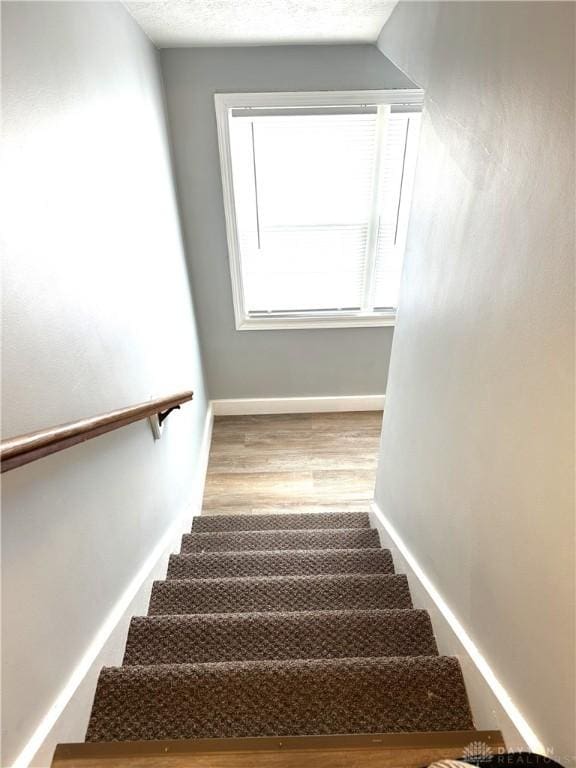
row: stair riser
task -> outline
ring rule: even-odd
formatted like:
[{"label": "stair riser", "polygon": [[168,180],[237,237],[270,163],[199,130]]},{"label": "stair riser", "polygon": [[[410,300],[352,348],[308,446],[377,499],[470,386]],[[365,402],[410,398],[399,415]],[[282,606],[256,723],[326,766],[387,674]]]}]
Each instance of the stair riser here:
[{"label": "stair riser", "polygon": [[217,551],[245,551],[338,549],[380,548],[380,542],[376,529],[353,529],[272,531],[219,533],[201,533],[185,534],[182,539],[181,553]]},{"label": "stair riser", "polygon": [[278,611],[299,611],[412,608],[411,600],[406,577],[402,575],[360,576],[253,579],[193,580],[171,580],[154,583],[149,608],[149,615],[166,614],[215,613]]},{"label": "stair riser", "polygon": [[214,553],[201,553],[170,556],[167,579],[215,578],[238,577],[355,574],[394,573],[394,566],[389,550],[365,550],[325,550],[272,552]]},{"label": "stair riser", "polygon": [[234,615],[154,617],[132,619],[123,663],[133,665],[200,663],[242,660],[338,658],[399,656],[430,656],[438,654],[428,613],[422,611],[397,611],[335,612]]},{"label": "stair riser", "polygon": [[192,532],[208,532],[245,531],[289,529],[327,529],[350,528],[370,528],[370,521],[367,513],[320,513],[292,514],[287,513],[270,515],[257,514],[251,515],[204,515],[193,518]]}]

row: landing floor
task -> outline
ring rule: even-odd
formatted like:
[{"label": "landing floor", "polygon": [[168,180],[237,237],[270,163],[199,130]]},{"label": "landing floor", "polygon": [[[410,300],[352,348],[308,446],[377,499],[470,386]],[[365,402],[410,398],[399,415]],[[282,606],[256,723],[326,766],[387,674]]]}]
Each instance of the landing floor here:
[{"label": "landing floor", "polygon": [[203,507],[206,514],[265,513],[288,511],[303,512],[314,509],[320,511],[353,510],[366,511],[373,494],[382,418],[382,411],[369,412],[215,417]]}]

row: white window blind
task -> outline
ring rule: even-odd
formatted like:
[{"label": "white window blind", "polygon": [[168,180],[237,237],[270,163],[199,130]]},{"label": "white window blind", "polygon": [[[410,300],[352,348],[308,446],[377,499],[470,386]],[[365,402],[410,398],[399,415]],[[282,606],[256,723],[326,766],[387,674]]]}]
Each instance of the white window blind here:
[{"label": "white window blind", "polygon": [[243,303],[247,317],[369,315],[396,309],[416,154],[419,113],[385,105],[371,107],[290,109],[232,109],[229,114],[229,127],[236,247],[238,251]]},{"label": "white window blind", "polygon": [[397,308],[403,258],[405,247],[416,160],[420,115],[412,113],[392,113],[388,122],[383,149],[382,176],[382,186],[380,194],[378,230],[375,259],[374,290],[372,304],[375,309]]}]

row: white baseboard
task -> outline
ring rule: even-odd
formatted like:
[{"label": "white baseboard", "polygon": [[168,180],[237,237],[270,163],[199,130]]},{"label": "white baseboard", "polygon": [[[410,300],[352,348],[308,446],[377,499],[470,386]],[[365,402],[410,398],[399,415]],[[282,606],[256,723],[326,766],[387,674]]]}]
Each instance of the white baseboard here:
[{"label": "white baseboard", "polygon": [[382,545],[391,550],[397,571],[407,575],[415,607],[426,609],[430,615],[441,654],[459,657],[476,727],[485,730],[501,730],[509,751],[529,750],[541,754],[546,754],[545,748],[516,705],[470,636],[421,567],[397,531],[377,504],[373,501],[370,514],[372,523],[379,531]]},{"label": "white baseboard", "polygon": [[192,519],[201,509],[210,448],[213,420],[213,410],[209,403],[206,415],[199,455],[197,461],[197,473],[192,496],[181,513],[172,523],[141,566],[108,615],[57,697],[11,768],[48,768],[51,764],[53,752],[58,743],[82,741],[86,730],[99,674],[102,667],[119,665],[122,661],[131,616],[146,614],[153,582],[165,577],[170,554],[178,550],[182,534],[190,530]]},{"label": "white baseboard", "polygon": [[211,401],[214,415],[219,416],[225,415],[288,414],[320,412],[336,412],[384,410],[385,395],[361,395],[357,396],[296,397],[271,398],[218,399]]},{"label": "white baseboard", "polygon": [[193,516],[201,512],[210,451],[214,418],[214,411],[212,402],[208,402],[203,433],[198,463],[197,475],[195,485],[195,492],[193,502]]}]

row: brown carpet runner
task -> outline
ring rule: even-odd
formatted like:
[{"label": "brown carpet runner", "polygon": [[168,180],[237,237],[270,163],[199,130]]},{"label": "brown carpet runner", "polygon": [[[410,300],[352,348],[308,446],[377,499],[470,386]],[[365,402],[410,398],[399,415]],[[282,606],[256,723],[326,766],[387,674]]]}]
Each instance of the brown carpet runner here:
[{"label": "brown carpet runner", "polygon": [[196,663],[242,660],[271,660],[397,656],[426,656],[438,653],[428,613],[421,610],[362,610],[219,614],[140,617],[133,620],[130,627],[123,665]]},{"label": "brown carpet runner", "polygon": [[90,741],[355,733],[468,730],[474,728],[458,660],[439,656],[428,613],[413,609],[406,577],[395,574],[390,553],[381,549],[377,532],[370,528],[367,513],[308,513],[271,515],[203,516],[194,519],[192,533],[183,536],[181,554],[171,556],[167,580],[153,584],[148,616],[132,619],[122,668],[105,668],[100,675],[86,740]]},{"label": "brown carpet runner", "polygon": [[299,576],[283,577],[245,577],[218,579],[184,580],[169,580],[154,583],[149,606],[149,615],[176,614],[269,611],[302,611],[400,608],[407,609],[413,607],[405,575],[348,575]]},{"label": "brown carpet runner", "polygon": [[394,569],[392,558],[389,550],[365,549],[292,550],[270,551],[226,552],[208,552],[178,555],[172,555],[169,562],[167,578],[181,579],[238,577],[245,576],[286,576],[305,575],[393,573]]},{"label": "brown carpet runner", "polygon": [[[282,515],[281,524],[282,530],[305,529],[332,529],[371,528],[368,514],[359,512],[344,513],[306,513],[305,525],[303,525],[303,514],[286,513]],[[239,515],[230,516],[216,515],[198,517],[194,522],[193,531],[198,533],[215,532],[270,530],[278,530],[278,514]]]},{"label": "brown carpet runner", "polygon": [[352,529],[266,530],[198,533],[187,534],[183,536],[181,549],[182,553],[210,551],[282,550],[303,549],[357,548],[380,548],[380,543],[376,530],[365,528],[350,528]]}]

